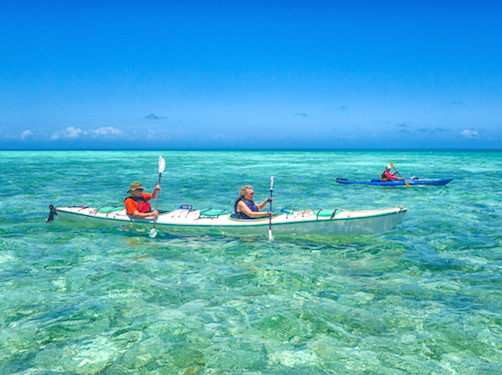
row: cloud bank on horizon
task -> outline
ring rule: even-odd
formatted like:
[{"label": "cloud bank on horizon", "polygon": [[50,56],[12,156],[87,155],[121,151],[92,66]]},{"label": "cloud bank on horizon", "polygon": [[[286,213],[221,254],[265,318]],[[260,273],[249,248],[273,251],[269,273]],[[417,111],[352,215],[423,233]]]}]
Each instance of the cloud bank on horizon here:
[{"label": "cloud bank on horizon", "polygon": [[[190,136],[195,141],[186,143],[187,133],[176,134],[167,130],[163,131],[147,130],[124,130],[110,126],[106,126],[94,129],[83,129],[79,127],[69,126],[62,129],[57,129],[51,133],[29,129],[25,129],[16,135],[5,137],[13,145],[23,145],[27,148],[46,148],[50,149],[65,148],[88,148],[92,149],[113,148],[160,148],[164,147],[177,149],[196,148],[201,144],[209,148],[221,148],[222,144],[228,148],[318,148],[322,149],[371,148],[360,142],[356,133],[346,132],[333,130],[334,134],[333,140],[312,137],[311,141],[316,143],[319,147],[312,147],[308,138],[296,139],[290,138],[288,143],[276,146],[272,143],[268,143],[265,136],[255,138],[262,143],[261,147],[255,143],[246,144],[247,137],[243,136],[212,132]],[[432,144],[432,148],[440,148],[444,142],[454,146],[451,148],[479,149],[480,133],[474,129],[465,129],[455,132],[442,128],[413,128],[406,124],[396,124],[397,131],[387,130],[367,135],[366,139],[372,139],[375,144],[380,144],[391,141],[396,143],[387,143],[387,147],[374,147],[378,149],[398,149],[402,148],[417,149],[423,149]],[[131,139],[142,139],[142,143],[131,142]],[[497,138],[493,139],[494,143],[498,142]]]},{"label": "cloud bank on horizon", "polygon": [[474,4],[445,1],[440,4],[390,2],[384,7],[368,2],[353,5],[334,3],[292,3],[287,5],[265,2],[227,6],[209,3],[125,4],[113,1],[106,6],[96,3],[30,3],[29,7],[21,1],[5,5],[0,17],[0,40],[3,46],[0,73],[0,149],[49,148],[307,148],[335,149],[346,148],[388,149],[502,149],[502,22],[502,4],[492,3]]}]

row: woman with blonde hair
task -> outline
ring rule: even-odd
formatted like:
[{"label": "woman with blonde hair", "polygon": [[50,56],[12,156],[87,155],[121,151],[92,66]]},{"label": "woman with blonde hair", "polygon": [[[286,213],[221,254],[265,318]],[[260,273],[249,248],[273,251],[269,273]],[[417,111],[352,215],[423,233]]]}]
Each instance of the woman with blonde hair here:
[{"label": "woman with blonde hair", "polygon": [[243,219],[252,219],[264,217],[267,217],[271,214],[267,212],[258,212],[263,209],[267,203],[273,201],[273,198],[268,198],[261,203],[257,204],[253,201],[254,193],[253,187],[250,185],[244,185],[240,190],[239,196],[236,200],[234,204],[234,213],[233,217]]}]

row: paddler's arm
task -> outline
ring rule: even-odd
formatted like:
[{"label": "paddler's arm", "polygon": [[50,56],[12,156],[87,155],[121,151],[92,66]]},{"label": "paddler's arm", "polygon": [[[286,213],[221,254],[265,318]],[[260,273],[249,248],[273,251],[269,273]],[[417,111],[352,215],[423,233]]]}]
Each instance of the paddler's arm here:
[{"label": "paddler's arm", "polygon": [[394,173],[389,173],[391,177],[390,178],[394,180],[399,180],[404,179],[403,177],[399,177],[395,176],[396,173],[400,173],[399,172],[397,169]]},{"label": "paddler's arm", "polygon": [[273,198],[268,198],[261,203],[257,205],[258,209],[261,210],[262,210],[269,201],[273,201]]},{"label": "paddler's arm", "polygon": [[154,189],[152,193],[152,199],[157,199],[157,198],[159,194],[159,192],[161,189],[160,185],[157,185]]},{"label": "paddler's arm", "polygon": [[142,219],[154,217],[158,215],[160,213],[156,210],[151,211],[153,212],[142,213],[137,210],[135,210],[132,216],[137,219]]},{"label": "paddler's arm", "polygon": [[242,201],[240,201],[237,205],[237,206],[240,210],[240,212],[242,212],[251,218],[256,218],[267,217],[268,215],[268,213],[264,212],[255,212],[251,211],[249,207]]}]

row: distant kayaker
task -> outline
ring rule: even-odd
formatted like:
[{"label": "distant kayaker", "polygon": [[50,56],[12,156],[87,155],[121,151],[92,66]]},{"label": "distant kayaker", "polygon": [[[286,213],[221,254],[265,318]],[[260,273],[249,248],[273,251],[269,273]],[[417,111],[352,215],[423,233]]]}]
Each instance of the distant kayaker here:
[{"label": "distant kayaker", "polygon": [[127,214],[133,216],[134,218],[141,219],[153,217],[157,216],[159,213],[156,209],[152,210],[149,200],[157,198],[159,193],[161,189],[160,184],[156,186],[151,194],[149,193],[143,193],[144,188],[139,181],[130,184],[130,189],[126,192],[130,194],[130,196],[124,199],[124,203],[126,208]]},{"label": "distant kayaker", "polygon": [[393,176],[397,173],[399,173],[399,171],[397,169],[394,173],[390,173],[391,167],[390,165],[387,165],[385,168],[384,172],[381,175],[381,180],[384,181],[401,180],[404,178]]},{"label": "distant kayaker", "polygon": [[234,210],[235,212],[233,216],[234,217],[242,219],[251,219],[265,217],[269,216],[269,212],[258,212],[263,209],[268,202],[272,202],[274,198],[268,198],[258,205],[253,201],[254,193],[253,187],[249,185],[241,187],[239,195],[234,204]]}]

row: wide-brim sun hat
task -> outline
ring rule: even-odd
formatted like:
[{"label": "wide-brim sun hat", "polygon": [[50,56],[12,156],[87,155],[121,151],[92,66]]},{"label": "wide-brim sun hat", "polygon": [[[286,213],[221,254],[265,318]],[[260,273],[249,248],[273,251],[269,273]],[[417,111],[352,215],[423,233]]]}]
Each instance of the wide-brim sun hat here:
[{"label": "wide-brim sun hat", "polygon": [[130,193],[135,190],[140,189],[145,189],[141,184],[139,181],[137,181],[132,183],[131,182],[129,190],[128,189],[127,193]]}]

